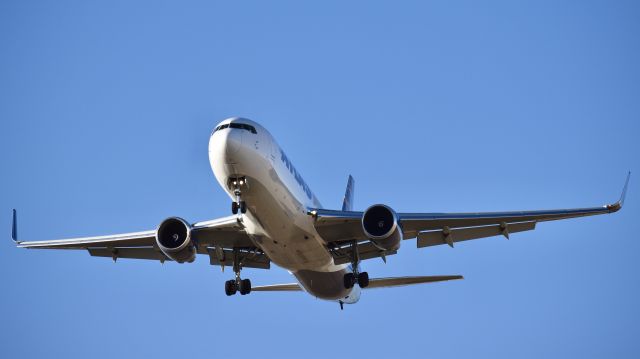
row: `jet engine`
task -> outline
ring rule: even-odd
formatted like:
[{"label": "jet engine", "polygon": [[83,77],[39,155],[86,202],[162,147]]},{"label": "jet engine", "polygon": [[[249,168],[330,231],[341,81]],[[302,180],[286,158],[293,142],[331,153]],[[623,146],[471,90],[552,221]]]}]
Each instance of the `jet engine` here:
[{"label": "jet engine", "polygon": [[192,227],[184,220],[177,217],[172,217],[164,220],[159,226],[156,232],[156,241],[161,251],[169,258],[179,263],[190,262],[194,262],[196,255],[196,248],[191,235]]},{"label": "jet engine", "polygon": [[378,204],[370,207],[364,212],[362,219],[362,227],[366,236],[372,241],[375,246],[382,250],[389,251],[397,250],[400,246],[402,238],[402,232],[399,225],[396,213],[389,207],[385,205]]}]

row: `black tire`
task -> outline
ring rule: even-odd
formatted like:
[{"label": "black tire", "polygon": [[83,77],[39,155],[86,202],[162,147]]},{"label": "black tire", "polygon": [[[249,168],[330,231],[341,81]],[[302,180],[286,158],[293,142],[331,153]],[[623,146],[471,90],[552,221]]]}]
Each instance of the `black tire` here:
[{"label": "black tire", "polygon": [[232,212],[233,214],[237,214],[238,212],[239,207],[237,202],[232,202]]},{"label": "black tire", "polygon": [[240,204],[240,212],[244,214],[245,212],[246,214],[246,210],[247,210],[245,201],[241,201]]},{"label": "black tire", "polygon": [[251,291],[251,283],[249,279],[242,279],[240,283],[240,294],[243,295],[249,294]]},{"label": "black tire", "polygon": [[369,277],[367,272],[363,272],[358,274],[358,283],[361,288],[366,288],[369,284]]},{"label": "black tire", "polygon": [[350,289],[351,288],[355,285],[356,281],[355,275],[352,273],[346,273],[344,276],[344,286],[346,289]]},{"label": "black tire", "polygon": [[236,294],[238,287],[237,289],[236,281],[234,280],[230,280],[225,282],[225,293],[227,296],[231,296]]}]

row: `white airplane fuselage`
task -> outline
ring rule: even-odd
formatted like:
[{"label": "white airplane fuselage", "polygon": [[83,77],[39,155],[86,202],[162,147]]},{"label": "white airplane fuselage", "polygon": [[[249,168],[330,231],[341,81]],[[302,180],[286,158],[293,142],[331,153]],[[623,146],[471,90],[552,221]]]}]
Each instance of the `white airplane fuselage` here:
[{"label": "white airplane fuselage", "polygon": [[236,201],[235,189],[232,183],[233,179],[244,178],[246,182],[241,189],[241,197],[246,204],[247,212],[240,215],[245,230],[254,243],[258,247],[277,265],[290,271],[297,279],[305,291],[320,299],[333,300],[349,303],[356,303],[360,296],[360,286],[346,289],[343,280],[344,274],[351,271],[349,265],[335,265],[333,258],[315,228],[313,217],[307,214],[308,208],[322,208],[320,203],[296,169],[270,133],[256,122],[242,118],[232,118],[223,121],[216,127],[233,123],[253,126],[255,132],[244,128],[232,128],[227,126],[212,133],[209,143],[209,158],[212,170],[218,182],[232,200]]}]

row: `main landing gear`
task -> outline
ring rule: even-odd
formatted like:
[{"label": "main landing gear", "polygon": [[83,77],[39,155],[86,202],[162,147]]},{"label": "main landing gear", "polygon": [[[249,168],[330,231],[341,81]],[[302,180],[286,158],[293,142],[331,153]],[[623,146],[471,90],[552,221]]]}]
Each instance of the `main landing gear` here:
[{"label": "main landing gear", "polygon": [[232,202],[232,214],[238,214],[238,212],[242,213],[246,213],[247,208],[245,202],[241,198],[242,193],[241,188],[247,186],[246,178],[242,177],[237,178],[231,178],[229,182],[234,189],[234,193],[236,198],[236,202]]},{"label": "main landing gear", "polygon": [[360,272],[354,271],[354,273],[348,273],[344,275],[344,284],[345,288],[349,289],[353,287],[356,283],[362,288],[366,288],[369,284],[369,277],[367,272]]},{"label": "main landing gear", "polygon": [[367,272],[359,272],[359,258],[357,248],[357,241],[354,240],[352,243],[352,273],[346,273],[343,278],[344,282],[344,287],[347,289],[353,288],[356,283],[362,288],[366,288],[369,284],[369,277]]},{"label": "main landing gear", "polygon": [[239,291],[241,295],[248,295],[251,291],[251,283],[249,279],[237,279],[233,280],[229,280],[225,282],[225,295],[229,296],[235,295]]},{"label": "main landing gear", "polygon": [[241,295],[248,295],[251,291],[251,281],[248,279],[241,279],[240,274],[241,270],[241,266],[240,261],[238,250],[234,250],[233,259],[233,268],[235,275],[235,280],[229,280],[225,282],[225,294],[228,296],[235,295],[239,291]]}]

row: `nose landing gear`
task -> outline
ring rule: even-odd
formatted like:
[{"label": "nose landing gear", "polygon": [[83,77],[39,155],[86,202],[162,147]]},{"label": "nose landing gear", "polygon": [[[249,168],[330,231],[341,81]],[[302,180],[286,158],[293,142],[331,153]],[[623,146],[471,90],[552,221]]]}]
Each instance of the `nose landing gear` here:
[{"label": "nose landing gear", "polygon": [[[232,202],[232,213],[234,214],[238,214],[238,212],[242,213],[246,213],[246,204],[245,202],[240,200],[241,201]],[[237,197],[239,198],[239,194]]]},{"label": "nose landing gear", "polygon": [[239,291],[241,295],[248,295],[251,291],[251,281],[248,279],[237,279],[233,280],[229,280],[225,282],[225,295],[229,296],[235,295]]},{"label": "nose landing gear", "polygon": [[247,181],[245,177],[240,177],[236,178],[229,178],[229,186],[233,188],[236,199],[236,201],[232,203],[231,209],[233,214],[238,214],[239,212],[245,214],[247,209],[245,201],[242,200],[242,188],[248,186]]}]

